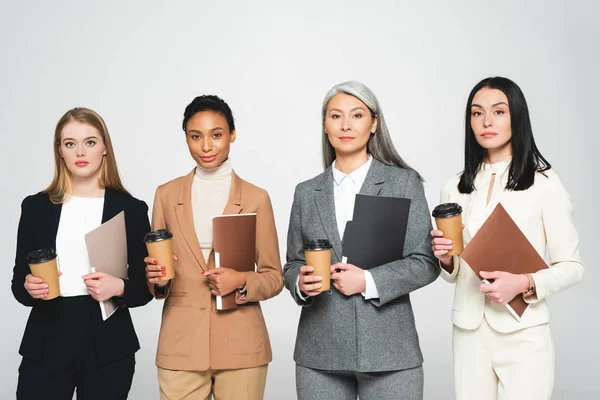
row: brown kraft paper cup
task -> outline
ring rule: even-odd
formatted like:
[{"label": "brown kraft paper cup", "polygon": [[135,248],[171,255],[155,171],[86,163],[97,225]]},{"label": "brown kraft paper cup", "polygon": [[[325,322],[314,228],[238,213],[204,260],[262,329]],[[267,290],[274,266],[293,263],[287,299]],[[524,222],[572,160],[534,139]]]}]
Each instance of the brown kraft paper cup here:
[{"label": "brown kraft paper cup", "polygon": [[41,300],[51,300],[60,296],[60,288],[58,270],[57,256],[53,249],[41,249],[33,251],[28,255],[27,259],[33,276],[42,280],[46,284],[48,285],[48,294]]},{"label": "brown kraft paper cup", "polygon": [[149,257],[156,259],[159,265],[164,265],[166,274],[165,276],[161,276],[161,280],[172,280],[175,276],[175,271],[173,263],[172,234],[168,229],[160,229],[162,230],[153,231],[145,235],[144,239],[148,251]]},{"label": "brown kraft paper cup", "polygon": [[436,221],[437,229],[443,232],[443,238],[452,240],[453,249],[446,254],[452,256],[461,254],[464,249],[463,239],[462,218],[462,207],[456,203],[445,203],[439,205],[433,210],[432,214]]},{"label": "brown kraft paper cup", "polygon": [[322,286],[318,291],[322,292],[330,290],[330,276],[331,254],[331,250],[332,246],[328,240],[317,240],[306,243],[304,246],[304,250],[306,262],[306,265],[314,267],[315,270],[308,275],[315,276],[320,276],[324,279],[320,282]]}]

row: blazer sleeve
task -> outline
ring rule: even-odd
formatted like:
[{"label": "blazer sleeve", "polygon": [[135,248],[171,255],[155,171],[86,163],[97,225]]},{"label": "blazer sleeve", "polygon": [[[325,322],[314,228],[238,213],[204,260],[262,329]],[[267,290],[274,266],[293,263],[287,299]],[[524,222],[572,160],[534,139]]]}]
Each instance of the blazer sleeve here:
[{"label": "blazer sleeve", "polygon": [[569,196],[557,175],[548,170],[548,179],[543,183],[547,186],[542,199],[542,213],[543,225],[546,237],[550,261],[550,268],[539,271],[532,275],[536,288],[536,295],[523,298],[529,303],[535,303],[576,284],[583,278],[584,268],[579,255],[579,244],[578,235],[572,219],[573,207]]},{"label": "blazer sleeve", "polygon": [[246,292],[245,301],[237,301],[239,303],[263,301],[273,297],[280,293],[283,287],[282,271],[279,250],[278,240],[273,211],[269,195],[266,191],[263,191],[263,195],[257,211],[256,234],[256,259],[257,271],[245,272],[246,282]]},{"label": "blazer sleeve", "polygon": [[129,210],[129,215],[126,219],[126,227],[128,258],[128,278],[125,282],[124,293],[124,302],[127,307],[131,308],[146,305],[153,297],[149,291],[147,285],[145,266],[144,259],[147,255],[146,247],[143,238],[146,233],[150,231],[150,225],[148,217],[148,208],[145,202],[136,199],[132,199],[133,203],[126,212],[126,217]]},{"label": "blazer sleeve", "polygon": [[296,284],[298,280],[300,272],[300,267],[306,264],[303,248],[301,217],[301,212],[298,193],[298,187],[296,187],[291,212],[287,240],[287,244],[286,263],[284,267],[284,280],[285,286],[289,291],[292,297],[297,304],[301,306],[307,306],[312,304],[313,298],[309,297],[305,300],[301,299],[298,295],[296,288]]},{"label": "blazer sleeve", "polygon": [[431,219],[428,206],[425,198],[423,186],[416,173],[410,172],[404,197],[411,199],[411,203],[404,252],[404,258],[369,270],[375,282],[380,297],[368,300],[379,307],[397,298],[408,294],[434,281],[440,273],[440,269],[432,251],[430,233],[432,229]]},{"label": "blazer sleeve", "polygon": [[[452,273],[448,273],[445,269],[443,269],[439,260],[437,260],[440,271],[441,277],[445,280],[450,283],[456,283],[460,266],[460,260],[459,256],[452,256],[453,268]],[[442,189],[440,199],[440,204],[451,202],[451,192],[456,186],[456,181],[453,177],[453,179],[446,183]]]},{"label": "blazer sleeve", "polygon": [[43,301],[44,300],[32,298],[27,291],[24,286],[26,276],[32,272],[26,260],[27,255],[34,250],[34,244],[33,216],[34,204],[32,204],[33,196],[29,196],[23,200],[21,207],[21,214],[18,227],[15,263],[13,270],[13,275],[11,285],[12,292],[16,300],[20,303],[26,306],[31,307]]}]

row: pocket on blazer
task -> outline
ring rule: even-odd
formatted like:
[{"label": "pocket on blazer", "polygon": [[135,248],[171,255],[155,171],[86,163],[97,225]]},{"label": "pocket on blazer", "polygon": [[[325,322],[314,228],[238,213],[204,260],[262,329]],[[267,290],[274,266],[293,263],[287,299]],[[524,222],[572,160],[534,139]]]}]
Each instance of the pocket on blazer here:
[{"label": "pocket on blazer", "polygon": [[258,305],[248,305],[246,306],[241,306],[235,311],[236,316],[229,321],[229,349],[232,354],[241,355],[259,353],[264,347],[264,341],[268,334],[267,333],[263,315]]},{"label": "pocket on blazer", "polygon": [[189,305],[184,305],[179,301],[171,301],[174,300],[181,300],[178,298],[170,301],[169,305],[165,307],[162,318],[162,323],[159,338],[158,351],[161,355],[170,356],[177,356],[184,357],[189,356],[191,352],[193,325],[193,308]]}]

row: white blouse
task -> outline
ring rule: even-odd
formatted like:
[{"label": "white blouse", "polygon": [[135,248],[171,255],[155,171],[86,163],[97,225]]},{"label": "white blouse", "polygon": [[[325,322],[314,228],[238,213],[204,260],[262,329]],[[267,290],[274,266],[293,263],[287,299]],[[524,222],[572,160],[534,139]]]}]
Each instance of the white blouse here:
[{"label": "white blouse", "polygon": [[85,234],[101,225],[104,203],[104,198],[87,198],[71,196],[62,206],[56,239],[56,249],[59,266],[59,270],[63,273],[59,278],[61,297],[69,297],[89,294],[81,276],[91,273],[91,266],[85,242]]}]

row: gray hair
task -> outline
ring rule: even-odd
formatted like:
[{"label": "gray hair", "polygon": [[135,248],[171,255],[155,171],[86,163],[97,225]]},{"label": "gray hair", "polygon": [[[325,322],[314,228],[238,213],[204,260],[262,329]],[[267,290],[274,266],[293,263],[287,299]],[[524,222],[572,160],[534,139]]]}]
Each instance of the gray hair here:
[{"label": "gray hair", "polygon": [[[322,107],[322,147],[324,168],[327,169],[331,166],[336,157],[335,150],[330,143],[325,131],[325,122],[328,104],[334,96],[340,93],[344,93],[353,96],[362,102],[367,106],[371,113],[372,118],[376,118],[378,122],[375,133],[371,135],[367,147],[367,151],[376,159],[385,164],[399,167],[405,169],[415,171],[399,155],[394,146],[386,124],[382,109],[375,95],[368,87],[361,83],[356,81],[348,81],[336,85],[328,91],[324,99]],[[424,180],[418,173],[420,181]]]}]

